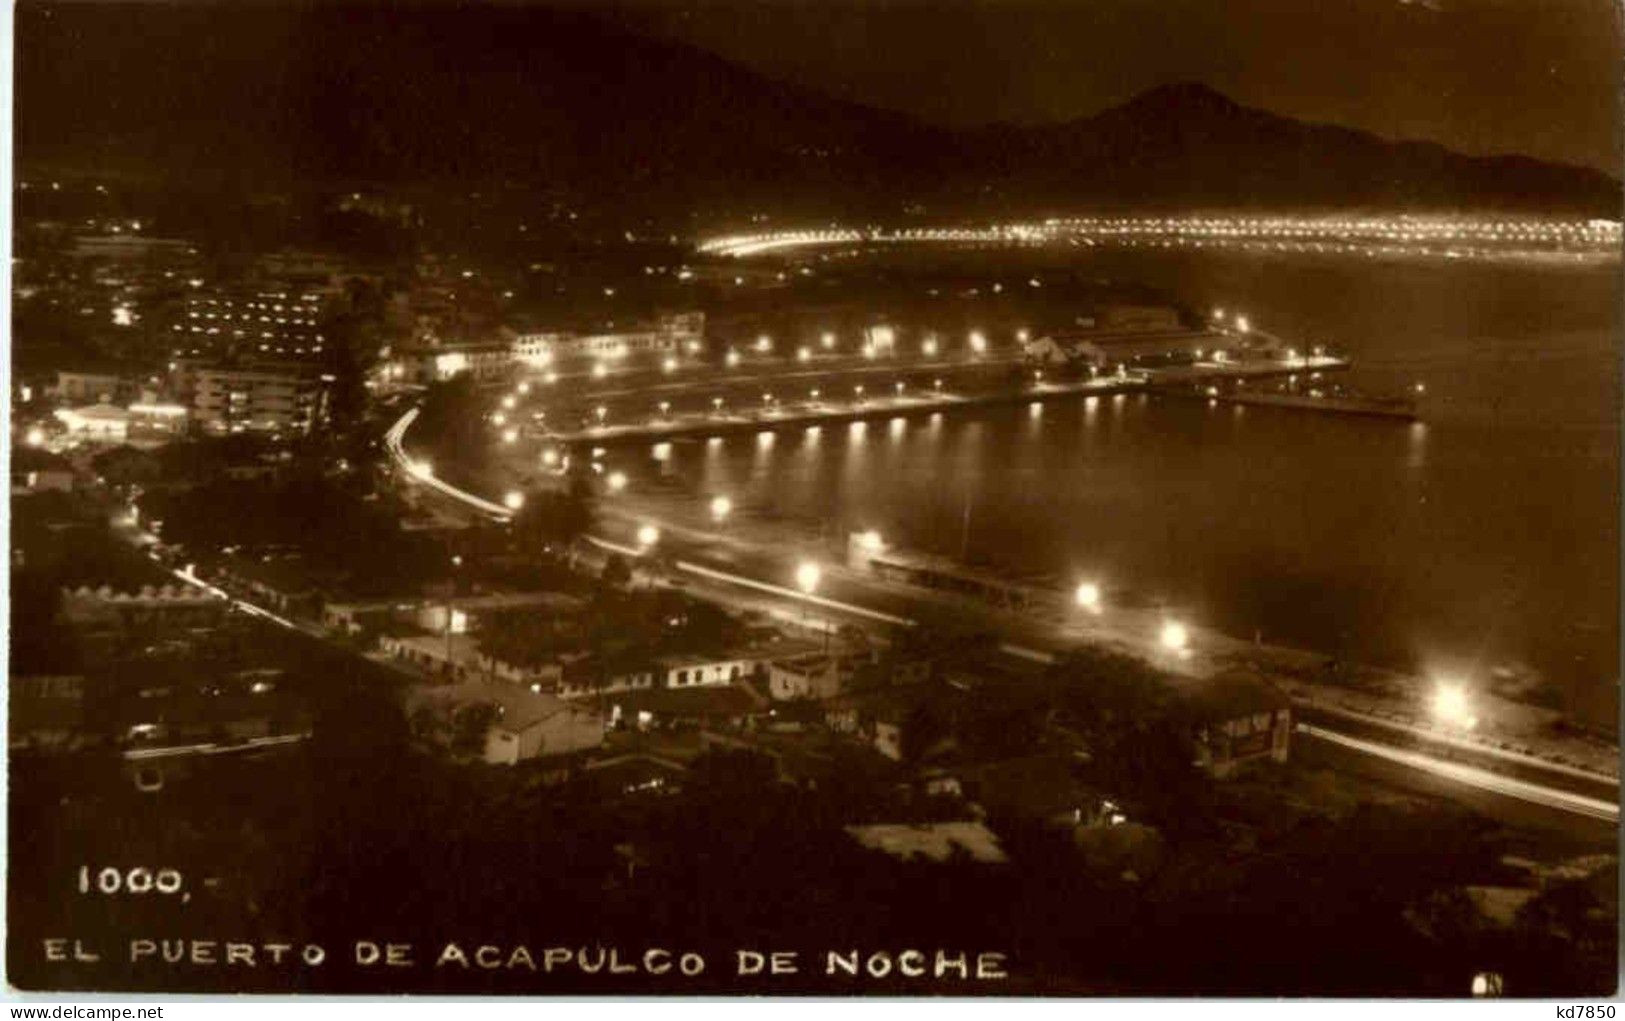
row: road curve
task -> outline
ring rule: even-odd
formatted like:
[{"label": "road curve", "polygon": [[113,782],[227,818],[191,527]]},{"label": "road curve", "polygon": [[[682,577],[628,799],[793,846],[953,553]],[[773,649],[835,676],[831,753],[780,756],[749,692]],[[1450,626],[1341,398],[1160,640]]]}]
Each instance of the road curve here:
[{"label": "road curve", "polygon": [[[1302,723],[1298,724],[1299,732],[1374,758],[1424,772],[1464,786],[1589,819],[1618,823],[1619,804],[1459,763]],[[863,617],[905,626],[915,623],[903,617],[681,560],[673,565],[685,573]],[[506,508],[460,489],[420,470],[405,453],[404,436],[419,412],[412,407],[385,434],[386,449],[404,476],[487,516],[508,521],[513,515]],[[640,551],[605,538],[589,536],[589,541],[600,548],[634,556]],[[1036,660],[1049,659],[1048,653],[1009,645],[1001,647],[1009,654]]]}]

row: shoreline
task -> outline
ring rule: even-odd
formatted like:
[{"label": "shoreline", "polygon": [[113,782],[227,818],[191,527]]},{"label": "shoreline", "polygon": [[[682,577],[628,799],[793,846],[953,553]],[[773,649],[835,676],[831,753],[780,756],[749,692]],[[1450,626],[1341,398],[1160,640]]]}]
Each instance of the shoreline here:
[{"label": "shoreline", "polygon": [[[1412,739],[1509,759],[1524,757],[1561,772],[1578,771],[1590,780],[1617,785],[1620,775],[1617,737],[1610,740],[1563,711],[1504,696],[1488,688],[1474,689],[1471,696],[1479,724],[1472,730],[1442,726],[1433,720],[1428,700],[1433,686],[1420,675],[1366,664],[1346,664],[1344,679],[1335,683],[1320,677],[1331,657],[1325,653],[1272,643],[1258,644],[1197,622],[1184,622],[1190,634],[1191,656],[1179,659],[1155,653],[1155,634],[1167,615],[1159,608],[1120,606],[1085,616],[1067,613],[1063,591],[1025,617],[979,601],[953,597],[923,587],[883,580],[851,568],[829,554],[828,544],[799,523],[742,519],[730,522],[724,537],[673,498],[650,492],[617,494],[612,514],[616,519],[659,518],[670,530],[726,544],[746,544],[783,553],[798,550],[824,554],[826,575],[890,594],[897,600],[952,610],[1031,631],[1047,630],[1065,647],[1089,646],[1134,655],[1181,679],[1196,680],[1235,666],[1255,670],[1277,684],[1301,707],[1326,713],[1358,715],[1407,731]],[[1555,726],[1570,727],[1571,734],[1553,733]]]},{"label": "shoreline", "polygon": [[[839,407],[823,402],[810,402],[791,412],[762,411],[745,414],[713,413],[697,419],[673,417],[665,421],[653,420],[638,425],[589,427],[571,431],[547,431],[542,437],[549,442],[566,446],[595,445],[610,446],[638,442],[770,432],[781,429],[835,425],[880,419],[903,418],[1021,404],[1042,403],[1076,397],[1115,396],[1129,393],[1163,395],[1157,387],[1177,381],[1279,378],[1305,372],[1347,371],[1352,365],[1345,359],[1326,357],[1304,359],[1295,364],[1241,365],[1228,366],[1215,363],[1177,370],[1142,370],[1131,376],[1060,382],[1037,382],[1018,389],[1001,388],[972,394],[945,392],[924,396],[876,396],[857,406]],[[595,396],[589,392],[578,399],[591,402]]]}]

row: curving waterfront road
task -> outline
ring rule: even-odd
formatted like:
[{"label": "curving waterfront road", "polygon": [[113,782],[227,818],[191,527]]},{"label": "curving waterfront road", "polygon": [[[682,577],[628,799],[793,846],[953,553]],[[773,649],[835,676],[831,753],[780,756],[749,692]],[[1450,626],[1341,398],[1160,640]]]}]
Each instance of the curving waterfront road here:
[{"label": "curving waterfront road", "polygon": [[[1415,739],[1437,737],[1417,732],[1408,746],[1383,739],[1381,728],[1364,727],[1321,713],[1311,713],[1314,723],[1300,723],[1299,738],[1319,745],[1329,762],[1352,754],[1387,780],[1466,801],[1493,815],[1596,835],[1619,823],[1617,784],[1611,778],[1491,748],[1440,748],[1438,754],[1418,750]],[[932,602],[927,595],[879,583],[840,568],[824,566],[825,594],[808,593],[770,579],[790,577],[779,550],[761,549],[732,536],[721,556],[726,565],[700,563],[695,556],[709,552],[702,534],[676,523],[642,518],[617,520],[615,533],[588,537],[597,547],[635,557],[642,552],[634,537],[637,525],[654,523],[662,529],[662,544],[670,549],[673,537],[688,532],[689,556],[674,558],[670,565],[712,598],[757,609],[761,600],[803,608],[816,607],[827,615],[826,627],[843,618],[907,626],[914,623],[910,608]],[[408,484],[424,486],[449,502],[488,519],[507,521],[513,516],[507,508],[444,482],[414,462],[405,449],[405,437],[419,411],[412,407],[385,433],[386,450]],[[1022,629],[1000,628],[1008,638],[1003,651],[1028,660],[1044,661],[1084,640],[1075,627],[1035,620]],[[1460,761],[1470,754],[1479,764]]]}]

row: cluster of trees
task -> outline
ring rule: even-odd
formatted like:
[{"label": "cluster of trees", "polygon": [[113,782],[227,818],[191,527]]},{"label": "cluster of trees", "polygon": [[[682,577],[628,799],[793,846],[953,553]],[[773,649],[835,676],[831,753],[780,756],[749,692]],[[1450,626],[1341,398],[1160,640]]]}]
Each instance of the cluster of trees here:
[{"label": "cluster of trees", "polygon": [[692,653],[717,653],[740,641],[744,626],[717,606],[666,590],[628,592],[602,586],[578,612],[562,617],[545,611],[519,610],[482,616],[475,634],[482,653],[518,666],[533,667],[553,662],[565,652],[584,652],[601,681],[646,666],[656,656]]},{"label": "cluster of trees", "polygon": [[411,588],[447,575],[449,558],[439,544],[430,538],[401,530],[397,516],[384,501],[362,497],[333,478],[312,474],[298,474],[279,479],[257,480],[219,480],[184,490],[150,495],[143,500],[143,516],[161,520],[164,541],[180,545],[205,558],[227,547],[296,549],[314,562],[345,576],[353,590],[381,593]]},{"label": "cluster of trees", "polygon": [[1197,832],[1206,826],[1210,801],[1208,777],[1195,765],[1195,751],[1190,723],[1178,706],[1164,675],[1142,659],[1085,647],[1052,664],[1044,679],[1056,719],[1080,734],[1088,745],[1099,782],[1134,805],[1142,818],[1173,834]]},{"label": "cluster of trees", "polygon": [[[1210,846],[1177,846],[1167,867],[1141,883],[1105,882],[1080,868],[1073,844],[991,822],[1011,865],[905,862],[859,848],[843,830],[853,819],[851,795],[832,784],[790,788],[761,758],[726,750],[694,760],[675,796],[605,798],[599,785],[546,787],[531,770],[464,770],[409,751],[410,724],[390,702],[385,682],[323,669],[317,734],[304,750],[275,762],[222,762],[188,786],[177,780],[159,796],[90,797],[24,761],[12,786],[15,829],[45,835],[14,848],[16,931],[65,932],[74,905],[50,892],[65,849],[104,858],[135,846],[162,860],[228,870],[214,908],[199,919],[181,919],[176,934],[213,938],[208,926],[253,908],[260,925],[341,946],[356,938],[356,919],[431,948],[457,937],[507,945],[534,941],[537,917],[550,918],[549,945],[669,945],[674,938],[726,963],[735,947],[982,947],[1007,952],[1011,976],[998,990],[1015,994],[1462,996],[1477,970],[1501,970],[1508,994],[1603,995],[1616,983],[1617,895],[1610,876],[1553,888],[1528,906],[1510,932],[1486,933],[1449,890],[1481,881],[1505,849],[1459,814],[1374,807],[1347,819],[1300,826],[1241,858]],[[671,991],[741,992],[729,968],[715,967]],[[563,972],[546,979],[554,992],[602,992],[606,978]],[[312,970],[313,990],[372,980],[365,969]],[[419,969],[424,984],[445,980],[447,993],[481,989],[481,976]],[[811,968],[767,990],[841,992]],[[286,983],[285,974],[184,975],[186,983]],[[970,985],[911,986],[893,976],[861,987],[885,992],[974,991]],[[132,989],[179,980],[169,971],[112,973]],[[528,975],[504,973],[491,980],[493,991],[535,990]],[[1415,908],[1430,904],[1430,932],[1417,930]],[[480,730],[477,714],[443,732]],[[663,989],[656,978],[636,976],[638,988]]]},{"label": "cluster of trees", "polygon": [[408,722],[414,737],[428,744],[447,749],[455,755],[467,758],[478,756],[483,752],[488,731],[498,718],[500,709],[493,703],[480,701],[448,702],[425,702],[412,711]]},{"label": "cluster of trees", "polygon": [[462,373],[445,380],[432,383],[425,390],[418,417],[413,426],[413,442],[422,445],[436,467],[437,473],[445,475],[476,475],[488,465],[490,457],[490,438],[485,421],[486,406],[471,375]]},{"label": "cluster of trees", "polygon": [[526,494],[524,504],[509,526],[516,547],[527,556],[540,557],[554,555],[593,530],[597,520],[595,499],[589,482],[581,476],[574,476],[563,490],[534,490]]}]

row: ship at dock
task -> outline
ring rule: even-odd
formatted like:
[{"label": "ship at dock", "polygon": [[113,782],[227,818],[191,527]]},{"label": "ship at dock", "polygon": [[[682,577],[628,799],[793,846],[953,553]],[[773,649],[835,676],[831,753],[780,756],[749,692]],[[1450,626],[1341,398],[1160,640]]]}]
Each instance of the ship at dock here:
[{"label": "ship at dock", "polygon": [[1308,383],[1300,383],[1297,379],[1261,384],[1244,380],[1155,386],[1147,389],[1162,395],[1206,400],[1212,403],[1225,403],[1242,406],[1258,406],[1414,422],[1421,421],[1420,405],[1414,396],[1367,394],[1342,384],[1325,382],[1313,377]]}]

